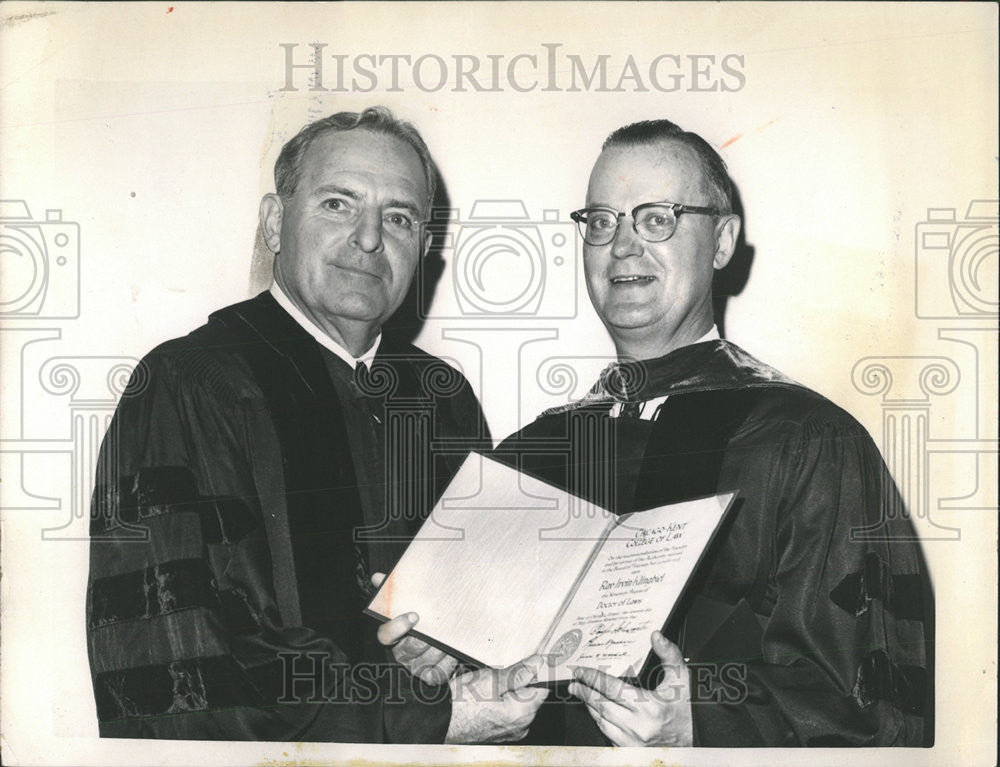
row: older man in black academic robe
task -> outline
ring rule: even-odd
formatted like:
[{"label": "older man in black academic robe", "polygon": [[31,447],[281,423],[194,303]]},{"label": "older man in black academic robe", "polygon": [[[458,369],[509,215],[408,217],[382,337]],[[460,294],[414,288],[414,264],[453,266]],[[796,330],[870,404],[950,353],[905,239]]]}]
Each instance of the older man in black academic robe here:
[{"label": "older man in black academic robe", "polygon": [[735,491],[738,499],[664,633],[652,635],[653,652],[637,687],[593,669],[578,669],[574,683],[539,711],[528,742],[586,745],[824,746],[930,745],[933,741],[933,602],[920,549],[895,487],[867,432],[845,411],[720,338],[712,322],[711,276],[731,259],[741,223],[731,212],[731,187],[723,161],[703,140],[664,120],[627,126],[609,137],[592,173],[586,208],[574,213],[585,240],[584,263],[591,300],[615,342],[619,357],[582,401],[549,411],[500,445],[497,457],[621,514],[711,494]]},{"label": "older man in black academic robe", "polygon": [[[462,375],[435,358],[380,331],[401,302],[429,240],[423,227],[434,192],[434,170],[427,148],[414,129],[378,107],[359,114],[341,113],[309,125],[285,146],[275,168],[276,193],[263,197],[261,227],[275,258],[275,282],[265,294],[213,313],[205,326],[156,348],[138,365],[101,449],[93,498],[91,564],[87,608],[88,646],[102,737],[390,742],[465,742],[518,739],[526,729],[545,692],[495,699],[486,694],[453,698],[451,683],[426,685],[410,674],[423,646],[400,633],[411,626],[404,616],[381,627],[362,617],[376,571],[388,572],[470,448],[490,442],[479,404]],[[503,690],[486,671],[461,676],[465,689]],[[513,688],[527,681],[531,671],[517,668],[503,680]]]}]

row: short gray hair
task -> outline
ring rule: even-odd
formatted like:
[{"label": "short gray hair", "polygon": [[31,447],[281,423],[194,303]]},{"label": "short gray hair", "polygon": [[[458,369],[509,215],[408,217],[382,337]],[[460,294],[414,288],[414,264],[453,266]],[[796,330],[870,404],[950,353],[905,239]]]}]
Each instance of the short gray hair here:
[{"label": "short gray hair", "polygon": [[428,212],[432,206],[437,186],[437,170],[428,148],[416,128],[409,122],[397,119],[390,110],[382,106],[373,106],[361,112],[339,112],[311,123],[304,127],[284,145],[274,166],[275,189],[281,198],[286,199],[294,194],[302,174],[301,159],[314,139],[328,132],[339,132],[362,128],[378,134],[394,136],[405,142],[415,150],[423,167],[428,192],[427,201]]}]

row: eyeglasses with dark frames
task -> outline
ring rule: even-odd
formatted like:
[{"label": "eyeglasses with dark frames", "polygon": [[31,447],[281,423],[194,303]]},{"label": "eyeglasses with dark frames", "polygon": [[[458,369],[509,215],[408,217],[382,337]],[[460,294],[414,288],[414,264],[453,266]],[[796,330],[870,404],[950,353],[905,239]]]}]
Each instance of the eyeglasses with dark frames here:
[{"label": "eyeglasses with dark frames", "polygon": [[686,205],[664,201],[641,204],[632,209],[631,214],[604,207],[590,207],[574,211],[569,215],[577,224],[581,235],[586,243],[593,246],[605,245],[613,241],[617,233],[621,219],[627,216],[631,217],[634,231],[643,239],[649,242],[660,242],[668,240],[676,230],[678,216],[686,213],[715,216],[722,214],[717,208]]}]

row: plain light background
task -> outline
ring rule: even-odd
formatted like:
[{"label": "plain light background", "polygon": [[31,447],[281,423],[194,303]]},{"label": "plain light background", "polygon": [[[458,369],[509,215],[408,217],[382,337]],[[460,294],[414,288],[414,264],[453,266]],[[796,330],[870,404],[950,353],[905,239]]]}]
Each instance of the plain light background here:
[{"label": "plain light background", "polygon": [[[470,313],[456,296],[457,247],[444,251],[445,269],[417,344],[461,367],[480,395],[495,437],[502,437],[550,406],[582,394],[614,350],[588,302],[568,212],[582,206],[590,168],[607,133],[634,120],[667,117],[722,148],[746,211],[745,233],[754,255],[746,287],[727,305],[727,337],[855,414],[883,448],[883,399],[857,389],[855,367],[864,357],[887,357],[905,401],[930,358],[946,358],[959,373],[948,393],[931,397],[929,436],[936,440],[996,439],[996,358],[938,335],[951,327],[987,339],[995,325],[995,291],[991,317],[918,318],[915,303],[916,261],[927,252],[917,234],[932,208],[954,208],[961,223],[970,200],[997,199],[997,10],[989,4],[521,4],[114,4],[4,3],[0,10],[0,188],[4,200],[24,200],[37,221],[51,208],[79,226],[80,316],[61,320],[5,319],[2,324],[3,450],[17,452],[17,439],[66,441],[72,428],[68,395],[45,390],[40,370],[51,357],[138,358],[162,340],[189,332],[216,308],[248,297],[259,198],[272,189],[271,172],[280,147],[306,120],[381,103],[417,125],[439,163],[455,215],[452,244],[470,243],[501,218],[472,219],[476,201],[513,200],[527,211],[518,236],[546,241],[540,312],[501,317]],[[98,740],[83,631],[88,546],[81,540],[42,540],[41,530],[64,523],[72,494],[70,458],[42,454],[3,464],[3,757],[10,764],[236,763],[314,759],[534,761],[543,755],[526,749],[129,743]],[[938,602],[938,745],[927,753],[864,752],[864,762],[981,763],[995,753],[996,520],[987,503],[977,510],[936,512],[961,538],[924,543]],[[309,63],[314,42],[326,43],[325,55],[438,55],[451,64],[451,78],[443,88],[421,90],[405,65],[393,91],[386,66],[372,92],[310,93],[305,70],[295,72],[296,92],[285,92],[285,43],[294,43],[297,62]],[[693,92],[690,71],[676,92],[637,91],[629,79],[621,91],[567,90],[574,54],[590,69],[604,55],[611,88],[632,56],[640,73],[662,54],[716,57],[742,57],[740,90]],[[454,91],[454,57],[535,56],[545,79],[546,44],[557,44],[559,91],[518,92],[503,78],[501,92]],[[549,763],[721,762],[815,763],[818,753],[548,750]],[[931,503],[964,496],[996,499],[996,468],[975,455],[932,456],[925,492]],[[530,276],[530,259],[501,254],[482,262],[482,295],[501,302],[516,297]],[[978,275],[985,293],[997,278],[996,221],[974,222],[989,235]],[[62,511],[12,511],[11,497],[27,492],[59,499]],[[18,334],[58,328],[60,337],[21,347]],[[3,280],[23,280],[20,262],[5,256]],[[944,280],[929,294],[936,307],[951,300]],[[939,527],[921,517],[919,531],[933,538]],[[334,81],[334,59],[325,59],[327,86]],[[86,520],[78,519],[68,531],[84,537]]]}]

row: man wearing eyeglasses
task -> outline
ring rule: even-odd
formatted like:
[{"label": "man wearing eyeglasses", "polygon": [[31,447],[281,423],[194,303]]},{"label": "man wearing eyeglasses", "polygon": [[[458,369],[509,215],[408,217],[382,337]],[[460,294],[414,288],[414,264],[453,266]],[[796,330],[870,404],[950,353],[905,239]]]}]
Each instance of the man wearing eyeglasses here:
[{"label": "man wearing eyeglasses", "polygon": [[583,254],[589,297],[615,343],[618,357],[583,400],[547,411],[497,448],[498,457],[620,514],[722,492],[736,492],[739,498],[668,625],[651,636],[652,652],[638,678],[627,681],[581,667],[567,690],[540,709],[527,742],[586,745],[765,746],[919,746],[933,743],[932,596],[918,543],[894,485],[868,433],[845,411],[721,338],[713,323],[712,276],[732,259],[740,230],[725,162],[703,139],[663,119],[625,126],[608,137],[591,175],[586,207],[573,213],[584,239]]},{"label": "man wearing eyeglasses", "polygon": [[532,678],[531,664],[440,677],[423,684],[417,663],[426,649],[400,634],[410,627],[406,615],[377,627],[361,614],[373,593],[372,573],[389,571],[469,449],[491,443],[479,405],[466,379],[442,362],[382,329],[401,303],[431,239],[424,228],[435,192],[435,168],[418,131],[380,107],[359,113],[340,112],[308,125],[284,146],[275,165],[276,193],[265,195],[260,206],[261,231],[275,258],[273,286],[253,299],[217,310],[205,325],[150,352],[135,371],[102,445],[93,500],[86,630],[101,737],[434,743],[518,740],[525,732],[546,691],[519,689]]}]

